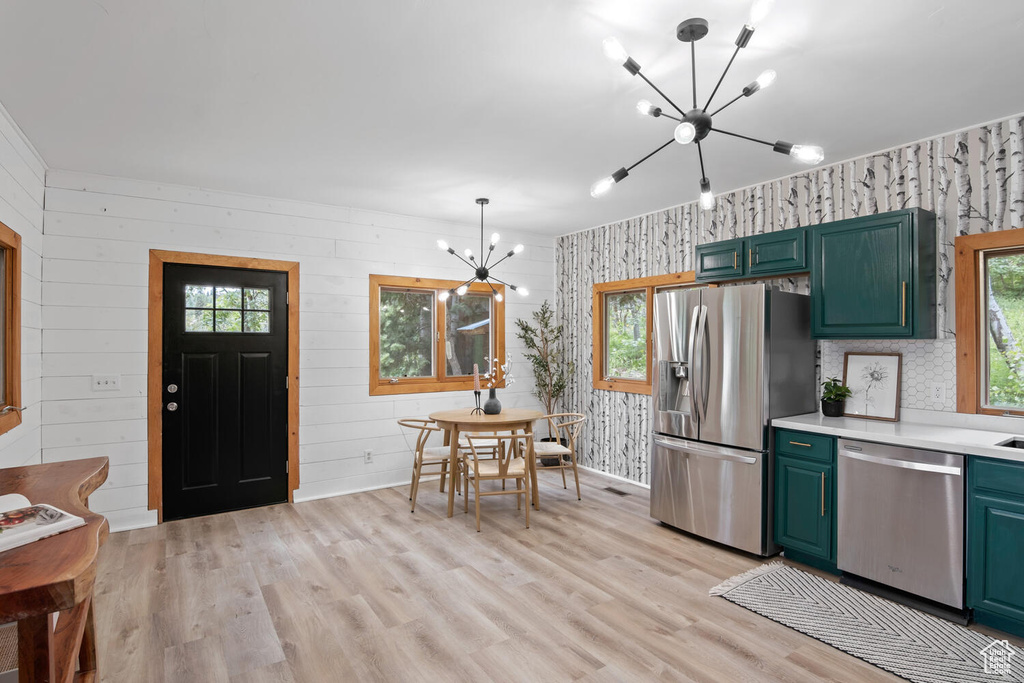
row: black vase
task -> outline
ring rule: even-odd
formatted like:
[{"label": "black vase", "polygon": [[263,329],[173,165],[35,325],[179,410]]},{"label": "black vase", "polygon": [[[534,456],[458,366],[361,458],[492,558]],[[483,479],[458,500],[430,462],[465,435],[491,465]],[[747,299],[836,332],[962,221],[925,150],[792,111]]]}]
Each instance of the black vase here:
[{"label": "black vase", "polygon": [[843,417],[845,400],[833,401],[827,401],[823,398],[821,401],[821,410],[823,415],[827,417]]},{"label": "black vase", "polygon": [[501,404],[496,395],[496,389],[490,387],[488,397],[483,406],[483,413],[492,415],[501,413]]}]

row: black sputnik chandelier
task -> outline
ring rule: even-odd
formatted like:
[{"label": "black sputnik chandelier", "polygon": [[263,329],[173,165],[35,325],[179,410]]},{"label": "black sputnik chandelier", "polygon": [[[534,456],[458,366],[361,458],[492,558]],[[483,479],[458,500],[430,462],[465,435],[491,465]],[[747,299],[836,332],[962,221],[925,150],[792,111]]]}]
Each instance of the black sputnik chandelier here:
[{"label": "black sputnik chandelier", "polygon": [[624,179],[631,170],[675,142],[683,145],[696,144],[701,170],[700,189],[700,206],[706,210],[714,209],[715,201],[710,182],[705,171],[701,142],[712,131],[772,147],[773,151],[791,156],[799,161],[814,165],[824,160],[824,153],[821,147],[795,144],[779,140],[773,143],[713,126],[712,118],[740,99],[751,95],[770,86],[776,78],[776,72],[768,68],[759,77],[744,88],[740,94],[711,113],[708,110],[738,52],[748,44],[756,26],[769,12],[774,0],[756,0],[751,7],[749,22],[744,25],[735,42],[736,48],[705,105],[699,109],[697,102],[695,43],[706,35],[709,29],[707,20],[700,18],[687,19],[678,25],[676,33],[678,39],[691,46],[691,76],[693,92],[693,108],[685,112],[642,73],[640,65],[632,59],[616,38],[606,38],[603,44],[605,54],[613,61],[620,64],[632,75],[639,76],[659,94],[680,116],[670,114],[646,100],[641,100],[636,107],[640,113],[656,118],[666,118],[677,122],[673,138],[628,167],[622,167],[611,175],[596,182],[591,189],[591,195],[596,198],[605,194],[617,183]]},{"label": "black sputnik chandelier", "polygon": [[504,255],[492,264],[490,262],[499,241],[499,233],[492,233],[488,249],[485,254],[484,247],[484,222],[483,218],[484,208],[490,201],[486,198],[477,198],[476,202],[480,207],[480,261],[475,256],[470,248],[464,250],[464,257],[460,255],[443,240],[438,240],[437,244],[439,248],[455,256],[474,270],[474,276],[456,288],[441,292],[438,297],[441,301],[445,301],[453,294],[464,295],[473,282],[478,281],[488,284],[496,301],[502,301],[503,297],[493,286],[492,281],[497,282],[525,297],[529,294],[526,288],[513,285],[494,277],[491,272],[496,266],[511,257],[522,252],[524,248],[522,244],[518,244]]}]

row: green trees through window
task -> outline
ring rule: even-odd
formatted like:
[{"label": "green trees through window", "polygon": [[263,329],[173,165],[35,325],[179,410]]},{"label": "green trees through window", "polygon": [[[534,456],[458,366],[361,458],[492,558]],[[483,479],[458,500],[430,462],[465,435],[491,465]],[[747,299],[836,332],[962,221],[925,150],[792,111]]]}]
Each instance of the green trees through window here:
[{"label": "green trees through window", "polygon": [[382,377],[429,377],[433,375],[434,295],[432,291],[398,291],[382,289],[380,295],[380,372]]},{"label": "green trees through window", "polygon": [[464,296],[452,296],[446,302],[446,374],[450,376],[467,376],[473,374],[473,364],[479,366],[481,375],[485,373],[487,365],[485,358],[493,357],[490,351],[492,331],[490,323],[491,307],[491,299],[490,295],[468,294]]},{"label": "green trees through window", "polygon": [[270,333],[270,290],[238,287],[227,287],[187,284],[185,288],[185,331],[189,333],[200,332],[225,332]]},{"label": "green trees through window", "polygon": [[[470,284],[462,295],[453,292],[463,284],[459,282],[397,276],[370,275],[370,395],[379,395],[473,389],[473,365],[479,366],[481,375],[487,372],[487,357],[504,358],[504,302],[494,292],[503,295],[504,287],[491,288],[481,283]],[[502,378],[497,386],[504,386]]]},{"label": "green trees through window", "polygon": [[988,394],[986,404],[995,407],[1024,408],[1024,346],[1024,287],[1024,253],[995,253],[985,255],[985,272],[988,332],[987,376]]},{"label": "green trees through window", "polygon": [[647,371],[647,291],[637,291],[606,294],[605,304],[607,343],[606,347],[607,357],[605,361],[607,376],[612,378],[645,380]]}]

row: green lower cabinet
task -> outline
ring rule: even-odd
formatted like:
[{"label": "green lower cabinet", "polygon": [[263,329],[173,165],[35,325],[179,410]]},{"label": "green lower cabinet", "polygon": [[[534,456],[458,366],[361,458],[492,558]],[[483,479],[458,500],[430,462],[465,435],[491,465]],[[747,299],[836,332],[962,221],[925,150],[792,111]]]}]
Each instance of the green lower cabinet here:
[{"label": "green lower cabinet", "polygon": [[[832,465],[777,454],[776,459],[775,510],[775,541],[786,549],[788,557],[792,551],[821,560],[834,562],[833,522],[834,510],[832,491],[834,487],[834,469]],[[794,555],[794,559],[801,561],[802,557]]]},{"label": "green lower cabinet", "polygon": [[1013,476],[993,481],[988,474],[1007,474],[1009,469],[1024,471],[1024,464],[998,462],[981,458],[971,458],[969,470],[967,597],[968,607],[973,608],[975,621],[1024,637],[1024,564],[1021,560],[1021,553],[1024,548],[1024,489],[1016,491],[995,491],[982,487],[991,485],[1006,489]]}]

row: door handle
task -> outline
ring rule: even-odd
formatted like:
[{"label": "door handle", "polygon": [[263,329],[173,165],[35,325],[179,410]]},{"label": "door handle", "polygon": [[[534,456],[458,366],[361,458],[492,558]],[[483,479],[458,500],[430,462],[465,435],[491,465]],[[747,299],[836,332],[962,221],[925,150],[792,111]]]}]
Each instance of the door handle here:
[{"label": "door handle", "polygon": [[684,454],[746,464],[755,464],[759,461],[755,457],[723,452],[716,449],[703,448],[696,444],[655,434],[654,440],[655,444]]},{"label": "door handle", "polygon": [[906,326],[906,305],[907,283],[906,281],[902,281],[902,291],[901,314],[901,326]]},{"label": "door handle", "polygon": [[697,410],[696,396],[697,384],[696,379],[700,377],[696,363],[695,348],[699,317],[699,305],[693,311],[689,333],[688,356],[689,380],[690,414],[695,419],[700,419]]},{"label": "door handle", "polygon": [[171,402],[166,405],[168,411],[173,412],[177,411],[179,406],[176,402]]},{"label": "door handle", "polygon": [[[961,467],[916,462],[872,455],[865,453],[841,453],[840,457],[863,461],[875,464],[905,469],[957,476],[962,475]],[[854,450],[846,445],[845,450]]]},{"label": "door handle", "polygon": [[702,422],[706,420],[707,409],[710,384],[708,373],[708,368],[710,365],[710,351],[707,344],[708,330],[708,323],[707,319],[708,311],[708,307],[702,304],[701,309],[701,316],[699,326],[701,330],[699,345],[701,356],[701,376],[700,380],[701,388],[701,395],[699,407],[701,412],[700,418]]},{"label": "door handle", "polygon": [[821,474],[821,516],[824,517],[825,515],[825,474],[823,471]]}]

